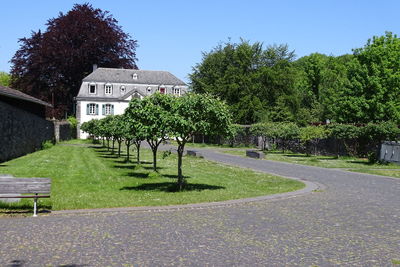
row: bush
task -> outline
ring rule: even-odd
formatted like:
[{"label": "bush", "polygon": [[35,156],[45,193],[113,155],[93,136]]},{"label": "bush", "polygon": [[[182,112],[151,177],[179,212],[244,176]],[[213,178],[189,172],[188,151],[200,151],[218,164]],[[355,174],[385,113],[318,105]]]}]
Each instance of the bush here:
[{"label": "bush", "polygon": [[48,140],[42,143],[42,149],[45,150],[43,149],[48,149],[54,146],[53,142],[50,140]]}]

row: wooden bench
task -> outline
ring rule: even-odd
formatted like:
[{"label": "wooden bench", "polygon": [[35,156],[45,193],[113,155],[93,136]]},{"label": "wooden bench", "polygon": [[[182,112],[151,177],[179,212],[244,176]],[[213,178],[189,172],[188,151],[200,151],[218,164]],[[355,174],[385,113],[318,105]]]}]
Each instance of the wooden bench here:
[{"label": "wooden bench", "polygon": [[[47,178],[14,178],[10,175],[4,175],[0,174],[0,198],[34,198],[34,217],[38,216],[37,215],[37,198],[50,198],[51,179]],[[29,193],[31,195],[25,195]]]}]

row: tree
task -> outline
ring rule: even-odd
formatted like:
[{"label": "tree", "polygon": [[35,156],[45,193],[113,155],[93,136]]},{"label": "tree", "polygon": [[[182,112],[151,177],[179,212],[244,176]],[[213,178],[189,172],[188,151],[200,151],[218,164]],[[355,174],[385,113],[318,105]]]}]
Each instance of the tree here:
[{"label": "tree", "polygon": [[126,68],[136,68],[135,50],[138,44],[128,34],[124,33],[117,21],[108,12],[95,8],[89,4],[75,4],[71,10],[65,14],[60,13],[58,17],[50,19],[46,22],[47,29],[42,33],[41,31],[33,32],[30,37],[20,39],[20,47],[11,60],[12,65],[11,72],[12,77],[11,86],[20,89],[24,92],[48,102],[52,102],[53,96],[56,109],[56,117],[63,117],[65,112],[72,112],[73,97],[77,95],[83,78],[91,72],[93,63],[103,67]]},{"label": "tree", "polygon": [[299,127],[294,123],[281,123],[277,124],[277,131],[276,136],[277,134],[277,138],[281,139],[283,153],[285,153],[285,149],[286,151],[288,141],[291,140],[295,139],[299,137],[300,131]]},{"label": "tree", "polygon": [[137,153],[137,164],[140,164],[140,152],[141,142],[146,139],[145,126],[140,122],[142,114],[140,111],[142,108],[142,101],[136,98],[133,98],[130,102],[128,107],[125,111],[124,116],[125,127],[124,128],[124,136],[127,148],[128,153],[127,154],[127,161],[129,161],[129,148],[132,143],[135,145]]},{"label": "tree", "polygon": [[9,87],[10,83],[11,76],[7,73],[5,72],[1,72],[0,70],[0,85],[4,86]]},{"label": "tree", "polygon": [[338,101],[334,104],[334,109],[338,122],[349,123],[365,123],[372,122],[393,121],[400,124],[400,39],[388,31],[384,36],[379,37],[375,36],[369,40],[363,48],[354,49],[354,58],[349,65],[348,74],[349,83],[340,90]]},{"label": "tree", "polygon": [[157,153],[159,145],[166,139],[171,130],[170,126],[172,118],[172,106],[175,99],[172,95],[169,95],[156,93],[139,101],[130,102],[130,106],[126,112],[134,121],[138,122],[141,127],[141,132],[149,144],[153,154],[153,167],[154,171],[157,171]]},{"label": "tree", "polygon": [[191,94],[186,94],[183,96],[175,99],[172,111],[173,117],[171,121],[171,132],[176,138],[178,145],[177,154],[178,152],[178,179],[177,184],[180,192],[186,182],[182,173],[182,159],[185,145],[192,137],[196,133],[201,134],[226,136],[232,134],[232,118],[227,105],[216,98],[209,95]]},{"label": "tree", "polygon": [[203,53],[202,62],[197,64],[193,69],[193,73],[189,75],[193,91],[197,93],[208,93],[219,97],[229,105],[231,110],[235,115],[235,122],[243,124],[249,124],[261,121],[264,116],[271,120],[279,120],[274,116],[273,107],[277,106],[278,100],[280,98],[281,109],[287,108],[291,114],[297,110],[297,103],[289,96],[293,94],[294,86],[295,70],[291,64],[295,56],[293,51],[290,52],[287,45],[280,45],[268,46],[265,50],[262,44],[258,42],[251,44],[247,41],[242,40],[239,44],[229,42],[216,47],[208,53]]}]

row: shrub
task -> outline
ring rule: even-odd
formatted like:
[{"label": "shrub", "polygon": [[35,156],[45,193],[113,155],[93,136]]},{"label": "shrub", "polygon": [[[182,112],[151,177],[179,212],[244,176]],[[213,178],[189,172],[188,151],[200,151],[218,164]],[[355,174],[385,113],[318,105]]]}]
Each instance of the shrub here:
[{"label": "shrub", "polygon": [[45,150],[43,149],[48,149],[54,146],[53,142],[50,140],[46,140],[48,141],[44,141],[42,144],[42,149]]}]

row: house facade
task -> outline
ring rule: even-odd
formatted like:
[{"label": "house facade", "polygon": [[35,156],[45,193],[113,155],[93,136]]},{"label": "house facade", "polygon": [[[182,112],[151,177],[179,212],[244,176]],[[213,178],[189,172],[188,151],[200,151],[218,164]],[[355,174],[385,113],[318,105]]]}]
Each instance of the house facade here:
[{"label": "house facade", "polygon": [[87,138],[87,133],[81,131],[79,126],[83,123],[92,119],[101,119],[108,115],[114,115],[123,114],[129,103],[132,98],[142,98],[158,92],[162,94],[171,94],[177,96],[187,93],[188,87],[185,83],[167,71],[154,71],[127,69],[105,68],[96,68],[93,72],[83,79],[79,92],[76,98],[76,114],[78,122],[78,129],[77,137],[82,139]]}]

